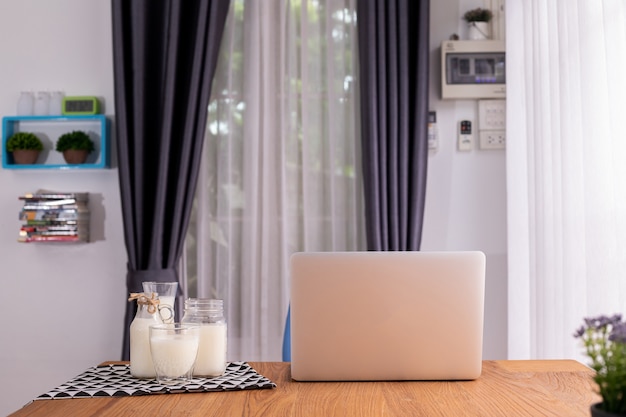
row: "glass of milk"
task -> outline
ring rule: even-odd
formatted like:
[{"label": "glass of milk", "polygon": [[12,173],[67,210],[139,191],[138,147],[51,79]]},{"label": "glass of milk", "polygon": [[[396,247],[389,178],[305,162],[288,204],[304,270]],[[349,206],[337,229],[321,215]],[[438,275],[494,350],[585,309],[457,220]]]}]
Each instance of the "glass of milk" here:
[{"label": "glass of milk", "polygon": [[191,381],[199,344],[199,326],[190,324],[171,323],[150,326],[150,349],[153,363],[156,374],[156,379],[159,383],[168,385],[179,384],[184,384]]},{"label": "glass of milk", "polygon": [[160,312],[161,317],[164,323],[170,323],[174,322],[175,316],[175,303],[178,286],[178,282],[143,282],[142,284],[144,293],[149,299],[152,293],[155,293],[159,300],[161,306],[165,305],[169,306],[171,310],[165,309],[161,309]]}]

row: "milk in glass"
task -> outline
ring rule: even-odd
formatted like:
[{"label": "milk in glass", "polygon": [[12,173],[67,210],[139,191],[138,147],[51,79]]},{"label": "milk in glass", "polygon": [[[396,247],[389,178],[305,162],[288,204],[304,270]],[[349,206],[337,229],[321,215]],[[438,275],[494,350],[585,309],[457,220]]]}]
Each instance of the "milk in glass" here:
[{"label": "milk in glass", "polygon": [[170,379],[178,378],[189,373],[194,365],[198,348],[198,340],[197,335],[195,338],[185,334],[186,335],[153,335],[151,341],[152,357],[156,373],[161,377]]},{"label": "milk in glass", "polygon": [[158,313],[156,300],[151,299],[142,294],[132,294],[128,301],[137,299],[138,306],[136,315],[130,326],[129,332],[130,338],[130,372],[133,377],[147,379],[156,377],[150,349],[150,338],[149,329],[151,325],[163,324]]},{"label": "milk in glass", "polygon": [[194,375],[203,376],[221,376],[225,371],[226,366],[227,334],[227,328],[226,323],[216,323],[212,324],[204,324],[200,326],[200,337],[197,360],[194,370]]}]

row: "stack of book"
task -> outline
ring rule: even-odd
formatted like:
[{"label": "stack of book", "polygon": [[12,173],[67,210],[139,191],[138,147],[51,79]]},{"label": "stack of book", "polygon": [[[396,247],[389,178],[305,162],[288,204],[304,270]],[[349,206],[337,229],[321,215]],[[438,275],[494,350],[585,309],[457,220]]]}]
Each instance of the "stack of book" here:
[{"label": "stack of book", "polygon": [[21,228],[18,241],[23,242],[89,242],[89,222],[88,193],[67,193],[53,192],[41,190],[33,194],[27,194],[18,198],[25,202],[19,217],[24,222]]}]

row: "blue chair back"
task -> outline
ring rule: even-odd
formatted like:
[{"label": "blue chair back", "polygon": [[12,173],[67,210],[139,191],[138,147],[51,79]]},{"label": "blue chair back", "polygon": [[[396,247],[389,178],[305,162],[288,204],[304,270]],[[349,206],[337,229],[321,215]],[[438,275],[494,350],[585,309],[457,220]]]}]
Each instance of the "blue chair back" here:
[{"label": "blue chair back", "polygon": [[290,306],[288,312],[286,319],[284,332],[282,352],[282,358],[283,362],[291,362],[291,348],[290,325]]}]

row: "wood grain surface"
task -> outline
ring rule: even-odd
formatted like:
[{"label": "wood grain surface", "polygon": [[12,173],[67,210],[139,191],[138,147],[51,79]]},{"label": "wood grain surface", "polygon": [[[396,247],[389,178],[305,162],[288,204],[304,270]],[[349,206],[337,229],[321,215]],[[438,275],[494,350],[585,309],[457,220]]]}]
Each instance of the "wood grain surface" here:
[{"label": "wood grain surface", "polygon": [[531,416],[588,417],[590,404],[599,401],[592,379],[593,371],[578,362],[569,360],[547,360],[543,361],[484,361],[481,377],[474,381],[408,381],[362,382],[296,382],[291,379],[289,362],[249,362],[254,369],[277,384],[277,388],[245,391],[152,395],[135,397],[43,400],[34,401],[11,415],[11,417],[38,416],[56,417],[115,416],[350,416]]}]

